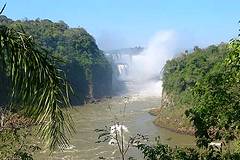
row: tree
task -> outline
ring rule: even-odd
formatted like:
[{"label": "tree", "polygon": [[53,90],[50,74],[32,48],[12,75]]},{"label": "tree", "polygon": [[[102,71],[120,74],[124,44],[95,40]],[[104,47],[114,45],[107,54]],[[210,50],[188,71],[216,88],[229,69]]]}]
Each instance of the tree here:
[{"label": "tree", "polygon": [[53,22],[47,19],[43,20],[39,19],[33,20],[18,20],[14,21],[4,16],[0,16],[0,20],[1,24],[4,24],[9,27],[21,32],[21,28],[23,28],[25,32],[31,35],[40,46],[48,50],[50,54],[60,58],[66,63],[61,64],[61,68],[66,74],[67,79],[71,85],[74,92],[74,94],[70,95],[70,100],[72,105],[79,105],[83,104],[88,100],[92,101],[95,98],[100,98],[110,94],[112,85],[111,80],[112,76],[111,71],[111,66],[104,56],[103,52],[99,49],[93,36],[90,35],[85,29],[81,28],[70,28],[62,21],[57,22]]},{"label": "tree", "polygon": [[[9,105],[4,108],[12,113],[16,113],[31,118],[32,124],[36,124],[39,128],[38,129],[40,138],[53,150],[59,147],[61,148],[67,146],[69,141],[66,133],[72,133],[73,127],[71,117],[65,108],[71,107],[69,101],[68,95],[70,91],[70,87],[66,80],[63,72],[59,69],[57,67],[58,60],[41,47],[34,42],[33,38],[25,33],[24,31],[20,32],[10,28],[4,25],[0,25],[0,59],[1,61],[0,66],[5,74],[9,77],[11,84],[11,97]],[[1,132],[6,128],[2,127]],[[5,9],[5,5],[1,12]]]},{"label": "tree", "polygon": [[194,106],[186,112],[193,124],[196,129],[196,133],[197,141],[198,146],[203,146],[207,147],[209,142],[216,140],[224,140],[228,142],[238,137],[240,124],[239,118],[240,112],[240,96],[239,89],[240,85],[239,81],[240,73],[240,42],[239,38],[230,41],[228,48],[228,53],[227,57],[224,62],[220,65],[220,69],[207,75],[203,78],[197,82],[193,90],[194,96]]}]

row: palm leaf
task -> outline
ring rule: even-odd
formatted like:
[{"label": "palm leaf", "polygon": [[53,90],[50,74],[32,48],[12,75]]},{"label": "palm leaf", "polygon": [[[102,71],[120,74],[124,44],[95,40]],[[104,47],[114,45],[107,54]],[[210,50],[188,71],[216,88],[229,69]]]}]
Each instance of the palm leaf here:
[{"label": "palm leaf", "polygon": [[72,119],[68,112],[65,108],[71,107],[69,100],[68,93],[71,88],[67,82],[64,74],[61,70],[57,68],[57,60],[46,51],[37,45],[32,38],[23,32],[19,32],[4,26],[0,26],[0,58],[4,62],[1,64],[5,71],[9,76],[11,80],[12,91],[11,98],[11,102],[9,108],[12,111],[24,114],[24,115],[32,118],[40,126],[39,129],[40,137],[47,143],[51,150],[68,145],[68,139],[66,136],[67,132],[73,132]]},{"label": "palm leaf", "polygon": [[6,2],[0,12],[0,16],[2,14],[6,6]]}]

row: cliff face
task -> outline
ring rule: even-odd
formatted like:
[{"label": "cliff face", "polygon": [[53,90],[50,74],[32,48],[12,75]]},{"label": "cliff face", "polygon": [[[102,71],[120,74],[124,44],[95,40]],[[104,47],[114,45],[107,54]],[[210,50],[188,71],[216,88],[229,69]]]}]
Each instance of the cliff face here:
[{"label": "cliff face", "polygon": [[172,97],[171,94],[167,94],[167,92],[163,90],[162,92],[161,101],[161,108],[165,108],[169,107],[174,106],[174,102]]},{"label": "cliff face", "polygon": [[47,19],[43,20],[38,19],[34,20],[14,21],[4,16],[0,16],[0,23],[7,25],[17,30],[23,28],[25,32],[33,36],[33,37],[37,43],[42,46],[52,54],[57,57],[64,62],[59,64],[66,74],[66,76],[73,89],[74,93],[70,98],[73,105],[80,105],[101,97],[111,94],[112,78],[112,71],[111,66],[106,59],[101,50],[100,51],[94,39],[84,28],[70,28],[67,24],[62,21],[57,22],[53,22]]},{"label": "cliff face", "polygon": [[77,61],[72,61],[74,62],[69,63],[62,67],[65,72],[69,82],[71,84],[73,91],[73,95],[70,96],[70,100],[72,105],[77,105],[84,104],[85,98],[86,100],[86,96],[88,93],[88,81],[86,80],[86,76],[83,67],[79,65]]},{"label": "cliff face", "polygon": [[106,65],[93,65],[92,68],[93,75],[92,79],[93,95],[94,98],[100,98],[107,95],[111,95],[112,93],[112,69],[110,64],[108,63],[104,64]]}]

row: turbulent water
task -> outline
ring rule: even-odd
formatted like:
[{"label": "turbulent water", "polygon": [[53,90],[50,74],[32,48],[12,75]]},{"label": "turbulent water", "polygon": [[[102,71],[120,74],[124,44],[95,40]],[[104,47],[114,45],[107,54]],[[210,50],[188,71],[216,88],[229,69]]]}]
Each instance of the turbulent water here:
[{"label": "turbulent water", "polygon": [[[44,150],[38,155],[36,159],[69,160],[92,160],[97,159],[100,157],[107,157],[112,159],[119,156],[116,151],[115,147],[108,144],[108,142],[99,144],[95,143],[97,140],[97,133],[93,130],[104,128],[104,126],[111,126],[116,116],[121,121],[123,121],[125,126],[128,127],[129,133],[131,135],[138,133],[145,134],[149,135],[151,141],[153,141],[155,137],[160,136],[163,143],[166,143],[170,145],[181,145],[186,146],[193,145],[193,137],[184,135],[177,134],[155,126],[152,122],[154,119],[154,117],[148,114],[148,110],[154,107],[159,106],[160,98],[158,97],[149,97],[138,95],[134,95],[129,97],[129,101],[127,105],[124,118],[123,115],[123,110],[124,102],[123,98],[119,97],[115,97],[109,100],[104,101],[97,104],[89,104],[81,107],[77,107],[73,109],[72,114],[76,127],[77,133],[73,136],[71,140],[71,144],[70,148],[62,152],[54,152],[52,156],[49,156]],[[142,159],[140,152],[134,149],[130,149],[129,154],[139,159]],[[109,104],[111,107],[111,112],[108,108]]]}]

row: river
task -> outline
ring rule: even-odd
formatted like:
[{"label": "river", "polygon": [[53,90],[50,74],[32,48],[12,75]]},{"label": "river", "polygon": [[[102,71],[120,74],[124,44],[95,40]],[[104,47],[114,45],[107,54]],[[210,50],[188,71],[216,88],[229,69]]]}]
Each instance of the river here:
[{"label": "river", "polygon": [[[148,112],[151,108],[158,107],[160,102],[160,97],[143,97],[139,95],[134,96],[129,96],[126,107],[125,114],[123,114],[124,104],[127,98],[118,97],[114,97],[110,99],[104,100],[96,104],[89,104],[79,107],[75,107],[72,111],[73,120],[74,120],[77,132],[71,139],[71,147],[62,152],[54,152],[50,157],[47,152],[43,151],[37,155],[36,159],[63,160],[92,160],[99,159],[99,157],[105,157],[109,159],[113,159],[118,156],[117,152],[114,154],[115,147],[110,145],[107,143],[96,143],[98,134],[93,130],[104,128],[104,126],[111,126],[116,117],[117,117],[119,121],[123,122],[128,128],[130,135],[136,135],[134,134],[139,133],[150,136],[150,141],[154,141],[154,137],[160,136],[162,144],[163,142],[172,146],[178,145],[183,146],[190,146],[194,145],[194,137],[180,134],[178,134],[156,126],[152,123],[155,117],[151,116]],[[141,153],[135,149],[129,149],[129,156],[133,156],[138,159],[142,159]],[[111,111],[109,108],[110,105]]]},{"label": "river", "polygon": [[[116,150],[116,146],[109,145],[108,142],[104,143],[96,143],[98,135],[94,130],[97,129],[102,129],[106,126],[112,126],[114,121],[120,121],[128,128],[129,132],[128,134],[133,136],[139,133],[149,136],[149,142],[154,142],[155,137],[160,136],[162,143],[174,146],[194,146],[194,137],[180,134],[158,127],[153,124],[154,117],[148,113],[149,110],[160,106],[160,97],[162,89],[162,83],[160,80],[161,71],[167,59],[169,59],[171,54],[174,53],[172,49],[172,34],[167,32],[168,33],[160,33],[150,41],[147,47],[140,53],[124,54],[117,51],[115,54],[108,54],[113,64],[117,66],[117,70],[113,74],[114,79],[118,80],[112,85],[118,89],[125,92],[118,93],[128,97],[128,99],[125,110],[124,107],[126,99],[120,96],[114,97],[110,99],[104,100],[96,104],[89,104],[82,106],[76,106],[71,112],[77,132],[71,139],[71,146],[62,152],[54,152],[50,157],[47,151],[41,151],[41,153],[37,155],[36,159],[63,160],[95,160],[104,157],[108,159],[118,159],[119,155]],[[127,156],[133,156],[139,160],[143,159],[142,154],[135,148],[130,148]],[[110,105],[111,111],[109,108]]]}]

